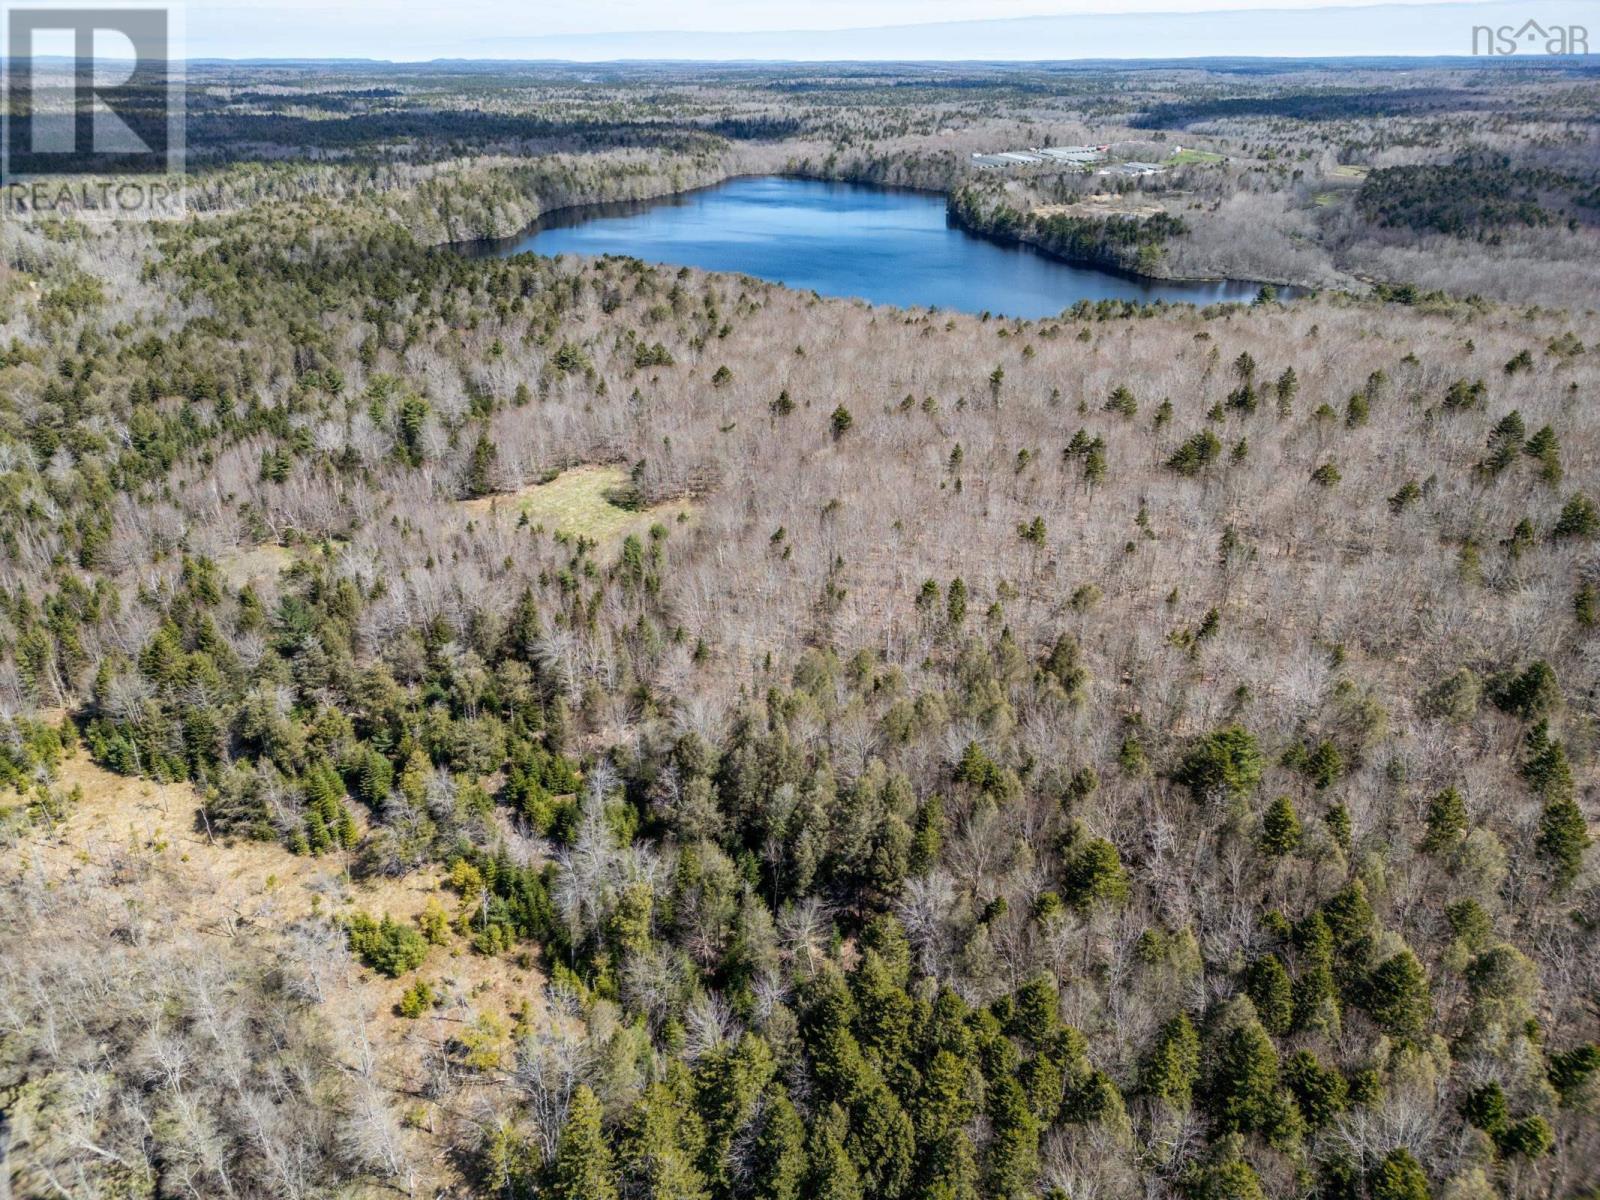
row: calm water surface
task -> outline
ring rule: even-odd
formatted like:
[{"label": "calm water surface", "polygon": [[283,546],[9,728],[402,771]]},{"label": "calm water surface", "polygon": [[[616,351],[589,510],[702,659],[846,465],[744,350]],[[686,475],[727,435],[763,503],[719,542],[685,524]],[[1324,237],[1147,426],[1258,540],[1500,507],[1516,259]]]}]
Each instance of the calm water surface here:
[{"label": "calm water surface", "polygon": [[740,178],[705,190],[649,202],[589,206],[550,214],[524,235],[477,249],[502,255],[531,251],[539,254],[626,255],[652,262],[747,274],[803,290],[905,307],[922,306],[1032,318],[1054,315],[1081,300],[1119,299],[1200,303],[1252,300],[1260,285],[1236,281],[1193,283],[1146,279],[1063,263],[1026,247],[1006,246],[967,233],[949,224],[942,195],[781,177]]}]

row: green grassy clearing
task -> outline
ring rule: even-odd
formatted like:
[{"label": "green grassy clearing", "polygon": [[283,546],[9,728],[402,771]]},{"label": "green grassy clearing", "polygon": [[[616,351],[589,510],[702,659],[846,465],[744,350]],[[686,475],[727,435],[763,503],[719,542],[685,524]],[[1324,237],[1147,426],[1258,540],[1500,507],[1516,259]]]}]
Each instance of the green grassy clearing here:
[{"label": "green grassy clearing", "polygon": [[544,527],[550,533],[586,537],[605,547],[620,542],[627,533],[644,528],[656,521],[668,522],[691,507],[686,503],[668,503],[641,510],[627,509],[613,502],[612,496],[625,489],[629,482],[628,472],[618,465],[588,465],[569,469],[546,483],[534,485],[513,494],[495,496],[464,502],[468,511],[525,514],[531,524]]}]

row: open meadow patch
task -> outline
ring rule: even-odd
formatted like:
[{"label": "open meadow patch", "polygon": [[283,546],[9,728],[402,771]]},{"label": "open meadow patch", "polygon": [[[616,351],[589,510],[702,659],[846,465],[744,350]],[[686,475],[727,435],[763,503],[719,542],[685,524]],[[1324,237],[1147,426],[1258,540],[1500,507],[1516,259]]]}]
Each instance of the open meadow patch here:
[{"label": "open meadow patch", "polygon": [[656,523],[670,523],[687,517],[694,505],[687,501],[669,501],[653,505],[640,504],[629,471],[616,464],[590,464],[571,468],[546,481],[512,492],[483,497],[462,502],[462,507],[475,515],[483,514],[545,529],[552,536],[589,539],[604,549],[615,549],[629,533],[641,532]]}]

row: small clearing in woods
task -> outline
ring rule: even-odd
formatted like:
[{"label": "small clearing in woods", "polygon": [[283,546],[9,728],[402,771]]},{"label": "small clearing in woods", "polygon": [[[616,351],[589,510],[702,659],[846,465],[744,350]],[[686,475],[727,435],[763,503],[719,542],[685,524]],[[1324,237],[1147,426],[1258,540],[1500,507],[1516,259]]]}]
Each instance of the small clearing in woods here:
[{"label": "small clearing in woods", "polygon": [[620,543],[627,533],[643,531],[655,522],[670,523],[693,508],[687,501],[671,501],[642,509],[628,509],[614,502],[612,498],[631,484],[628,472],[619,465],[587,465],[568,469],[550,481],[519,490],[464,502],[465,509],[474,513],[519,517],[525,513],[530,523],[544,526],[550,533],[587,537],[605,547]]},{"label": "small clearing in woods", "polygon": [[283,546],[269,543],[241,548],[219,557],[218,566],[225,580],[237,590],[252,584],[275,581],[280,573],[295,562],[295,551]]},{"label": "small clearing in woods", "polygon": [[1089,217],[1150,217],[1164,210],[1160,204],[1142,203],[1128,197],[1101,192],[1088,194],[1071,204],[1046,204],[1034,208],[1031,213],[1040,219],[1059,215]]},{"label": "small clearing in woods", "polygon": [[1215,164],[1224,161],[1224,155],[1215,152],[1192,149],[1183,149],[1174,153],[1168,160],[1172,165]]}]

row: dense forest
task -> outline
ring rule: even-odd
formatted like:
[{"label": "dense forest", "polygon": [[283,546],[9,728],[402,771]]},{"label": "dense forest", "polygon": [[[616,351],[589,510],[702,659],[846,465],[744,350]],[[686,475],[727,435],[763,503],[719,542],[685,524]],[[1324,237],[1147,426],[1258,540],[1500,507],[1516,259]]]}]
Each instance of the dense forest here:
[{"label": "dense forest", "polygon": [[[676,190],[741,164],[902,183],[948,170],[960,153],[793,137],[825,107],[858,121],[997,100],[984,86],[941,78],[936,99],[846,73],[800,114],[697,113],[705,132],[645,140],[660,79],[601,81],[640,109],[552,151],[488,164],[456,138],[546,135],[534,123],[452,122],[414,163],[217,164],[195,171],[193,219],[168,225],[8,224],[0,339],[0,1095],[15,1195],[88,1197],[429,1196],[822,1200],[1587,1198],[1600,1190],[1600,856],[1592,850],[1600,727],[1600,321],[1555,292],[1516,306],[1415,281],[1207,308],[1085,303],[1041,322],[878,307],[642,261],[472,257],[435,244],[561,203]],[[1014,217],[1058,253],[1165,261],[1210,218],[1200,194],[1241,177],[1220,163],[1153,183],[1146,216],[1075,211],[1078,180],[963,179],[951,202]],[[1461,166],[1377,167],[1351,189],[1390,238],[1457,233],[1429,216]],[[401,70],[332,104],[362,111],[417,83]],[[588,482],[588,509],[556,509],[547,497]]]}]

